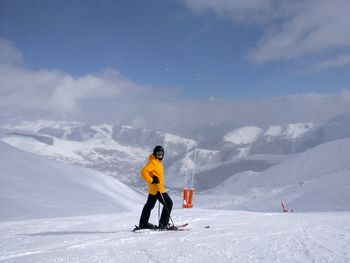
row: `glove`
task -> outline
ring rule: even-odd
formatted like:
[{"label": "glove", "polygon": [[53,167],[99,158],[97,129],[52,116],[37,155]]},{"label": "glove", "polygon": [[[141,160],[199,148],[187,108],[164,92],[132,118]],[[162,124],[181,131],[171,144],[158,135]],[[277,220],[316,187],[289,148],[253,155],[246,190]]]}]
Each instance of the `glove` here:
[{"label": "glove", "polygon": [[157,176],[153,176],[153,179],[152,184],[158,184],[159,182],[159,180]]}]

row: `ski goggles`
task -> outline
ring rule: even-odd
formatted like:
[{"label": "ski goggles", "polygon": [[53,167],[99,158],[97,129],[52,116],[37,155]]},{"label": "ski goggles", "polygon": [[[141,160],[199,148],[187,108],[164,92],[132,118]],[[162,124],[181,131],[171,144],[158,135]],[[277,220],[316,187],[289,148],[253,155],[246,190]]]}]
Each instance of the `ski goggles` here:
[{"label": "ski goggles", "polygon": [[157,151],[159,152],[155,152],[156,157],[158,158],[162,158],[164,156],[164,152],[162,151]]}]

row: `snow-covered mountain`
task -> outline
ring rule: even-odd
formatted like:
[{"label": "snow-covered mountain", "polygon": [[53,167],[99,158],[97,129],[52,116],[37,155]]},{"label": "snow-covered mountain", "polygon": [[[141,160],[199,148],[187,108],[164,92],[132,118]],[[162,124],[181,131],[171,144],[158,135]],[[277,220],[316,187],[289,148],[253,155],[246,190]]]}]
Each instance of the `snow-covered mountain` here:
[{"label": "snow-covered mountain", "polygon": [[256,141],[262,135],[263,131],[262,129],[257,127],[252,126],[248,126],[246,127],[242,127],[234,130],[227,133],[223,138],[225,142],[229,142],[235,145],[241,145],[250,144]]},{"label": "snow-covered mountain", "polygon": [[[234,174],[250,170],[256,172],[265,170],[270,167],[293,156],[292,154],[299,152],[295,147],[297,141],[305,134],[315,126],[311,123],[298,123],[279,126],[271,126],[265,130],[259,127],[251,126],[241,127],[227,132],[216,147],[219,150],[193,149],[187,154],[184,154],[179,158],[172,162],[168,171],[170,179],[169,185],[173,187],[184,187],[185,178],[191,179],[194,170],[195,178],[194,183],[197,189],[202,190],[209,189],[216,186]],[[192,186],[192,181],[186,184]]]},{"label": "snow-covered mountain", "polygon": [[175,135],[153,131],[146,129],[138,129],[127,126],[116,127],[111,125],[89,126],[85,124],[76,122],[64,122],[44,121],[43,120],[32,122],[23,122],[18,124],[4,125],[1,140],[11,145],[27,151],[45,156],[72,164],[77,164],[107,173],[120,180],[131,185],[137,186],[142,184],[139,173],[142,166],[155,145],[164,145],[168,159],[176,156],[194,147],[195,141],[180,137]]},{"label": "snow-covered mountain", "polygon": [[320,124],[310,123],[298,123],[275,126],[271,126],[265,129],[253,126],[241,127],[228,132],[222,138],[221,148],[231,151],[231,155],[236,156],[247,156],[255,154],[287,154],[300,153],[319,145],[330,141],[347,138],[350,138],[350,113],[346,113]]},{"label": "snow-covered mountain", "polygon": [[264,139],[268,141],[272,141],[278,139],[295,140],[303,135],[316,125],[312,123],[295,123],[291,124],[270,126],[265,130],[261,128],[253,126],[247,126],[238,128],[228,132],[223,137],[223,141],[236,145],[245,145],[255,143],[264,138]]},{"label": "snow-covered mountain", "polygon": [[[0,261],[9,262],[155,262],[242,262],[350,262],[349,212],[299,213],[304,209],[319,210],[349,210],[349,166],[348,155],[350,147],[350,139],[325,144],[293,158],[263,173],[240,178],[233,184],[228,184],[233,178],[227,181],[225,187],[216,189],[210,193],[195,195],[195,208],[184,211],[176,208],[171,212],[174,223],[189,222],[189,227],[177,232],[159,231],[136,233],[130,231],[137,222],[145,199],[124,185],[109,177],[97,172],[56,162],[33,154],[24,152],[0,142],[0,166],[2,170],[0,177],[0,203],[1,207],[0,228]],[[279,204],[278,192],[289,208],[294,208],[295,213],[262,213],[243,211],[230,211],[226,209],[238,208],[263,210],[269,207],[273,211]],[[276,177],[275,183],[276,188],[269,186],[268,179],[270,173]],[[156,208],[151,215],[151,223],[157,222]],[[293,182],[303,182],[304,178],[309,179],[293,189]],[[179,200],[173,195],[174,204],[179,204]],[[238,196],[232,194],[235,190],[240,191]],[[288,203],[287,196],[295,199]],[[209,207],[217,209],[204,209],[199,207]],[[330,158],[330,152],[336,153]],[[301,175],[293,178],[295,174]],[[302,188],[306,191],[297,190]]]},{"label": "snow-covered mountain", "polygon": [[309,149],[316,146],[329,141],[347,138],[350,138],[350,113],[346,113],[348,114],[343,114],[324,123],[324,124],[316,126],[310,130],[303,136],[297,141],[297,146],[301,151],[304,150]]},{"label": "snow-covered mountain", "polygon": [[[211,262],[216,259],[222,262],[242,261],[247,262],[298,262],[348,262],[350,258],[349,236],[350,164],[350,139],[341,139],[324,143],[305,152],[293,155],[250,155],[230,160],[224,152],[192,148],[169,158],[170,169],[185,171],[197,170],[196,175],[205,184],[212,178],[220,183],[222,173],[231,175],[224,183],[208,191],[195,194],[194,209],[182,210],[176,209],[181,203],[179,194],[171,193],[175,205],[171,216],[176,223],[188,222],[189,226],[183,231],[174,232],[158,231],[134,234],[129,230],[137,223],[145,197],[111,177],[89,169],[65,164],[17,149],[0,141],[0,202],[1,208],[0,223],[0,261],[21,262],[92,262],[96,261],[111,262],[147,262],[151,261],[190,262]],[[85,136],[86,131],[67,140],[68,133],[50,135],[57,130],[45,130],[46,134],[13,127],[9,129],[0,129],[0,135],[4,141],[16,139],[19,147],[28,142],[32,146],[44,145],[41,150],[46,156],[49,149],[58,156],[80,157],[82,162],[86,160],[79,152],[84,142],[88,145],[103,139],[112,144],[114,140],[101,135],[95,127]],[[275,162],[274,166],[262,172],[245,171],[252,167],[252,161]],[[294,214],[270,213],[274,211],[281,211],[281,200],[290,209],[294,209]],[[113,134],[113,127],[99,126],[109,135]],[[269,213],[262,213],[243,211],[227,211],[231,209],[265,211]],[[152,223],[157,223],[157,214],[154,209],[151,218]],[[126,152],[136,148],[118,144]],[[246,166],[242,168],[243,173],[237,173],[244,160]],[[153,253],[153,251],[168,252],[171,246],[171,253]],[[61,143],[57,149],[52,147]]]},{"label": "snow-covered mountain", "polygon": [[224,200],[229,200],[221,204],[227,208],[240,208],[257,210],[262,211],[276,211],[281,210],[280,204],[282,200],[291,209],[295,211],[326,211],[343,210],[350,211],[350,205],[350,139],[343,139],[322,144],[316,147],[287,160],[262,172],[257,172],[249,171],[234,175],[228,179],[219,186],[209,191],[208,193],[225,196]]},{"label": "snow-covered mountain", "polygon": [[13,220],[37,218],[71,216],[132,211],[139,208],[140,204],[144,198],[141,194],[113,178],[109,176],[93,170],[66,164],[52,160],[17,149],[0,141],[0,165],[1,169],[0,182],[0,203],[1,209],[0,220]]},{"label": "snow-covered mountain", "polygon": [[[146,187],[141,179],[139,173],[153,147],[158,144],[163,145],[166,150],[165,166],[167,186],[171,188],[180,188],[194,184],[199,191],[209,189],[216,186],[234,174],[249,171],[261,172],[299,153],[326,142],[343,138],[350,138],[350,112],[322,124],[306,123],[299,123],[271,126],[264,129],[253,126],[242,127],[214,134],[220,135],[220,138],[212,138],[212,144],[207,142],[208,148],[203,148],[201,143],[175,135],[147,129],[139,129],[128,126],[114,126],[106,124],[95,126],[74,122],[63,122],[45,121],[25,122],[2,126],[7,131],[0,134],[1,140],[21,149],[73,164],[77,164],[107,173],[127,184],[139,187]],[[191,176],[195,174],[193,182]]]},{"label": "snow-covered mountain", "polygon": [[296,142],[316,125],[312,123],[293,123],[295,124],[290,124],[278,126],[271,126],[264,130],[258,127],[252,126],[242,127],[228,132],[223,138],[222,147],[229,149],[235,154],[239,156],[247,156],[253,154],[288,154],[303,151],[296,147]]}]

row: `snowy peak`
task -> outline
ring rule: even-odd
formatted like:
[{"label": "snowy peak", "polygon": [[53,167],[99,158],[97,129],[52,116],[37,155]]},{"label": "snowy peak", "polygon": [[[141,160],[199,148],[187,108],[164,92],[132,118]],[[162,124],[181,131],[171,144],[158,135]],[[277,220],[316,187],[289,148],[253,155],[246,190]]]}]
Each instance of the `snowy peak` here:
[{"label": "snowy peak", "polygon": [[229,142],[236,145],[250,144],[255,142],[261,135],[264,131],[262,129],[254,126],[245,126],[247,127],[242,127],[234,130],[226,134],[223,138],[225,142]]},{"label": "snowy peak", "polygon": [[295,123],[291,124],[276,126],[271,126],[265,130],[259,127],[251,126],[242,127],[234,130],[226,134],[223,138],[223,142],[222,146],[225,151],[230,151],[228,154],[235,158],[243,158],[253,154],[286,154],[304,151],[306,148],[301,145],[296,144],[296,142],[316,126],[312,123]]},{"label": "snowy peak", "polygon": [[279,139],[294,140],[300,137],[310,130],[315,126],[313,123],[295,123],[291,124],[276,126],[271,126],[265,130],[258,127],[253,126],[249,126],[241,127],[227,133],[223,138],[223,142],[229,142],[233,144],[238,145],[252,144],[262,139],[270,140],[268,141]]},{"label": "snowy peak", "polygon": [[313,123],[297,123],[293,124],[289,124],[280,126],[271,126],[265,131],[264,136],[265,137],[269,139],[272,139],[273,137],[277,137],[294,140],[300,137],[311,129],[315,126]]}]

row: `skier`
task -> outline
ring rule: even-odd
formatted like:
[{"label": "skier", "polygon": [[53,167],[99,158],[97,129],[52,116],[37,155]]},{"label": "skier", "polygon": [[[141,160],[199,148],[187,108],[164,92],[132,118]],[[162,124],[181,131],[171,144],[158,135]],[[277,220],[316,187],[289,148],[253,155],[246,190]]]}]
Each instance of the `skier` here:
[{"label": "skier", "polygon": [[[144,180],[148,182],[148,187],[149,193],[147,201],[143,208],[139,224],[139,228],[144,229],[156,229],[158,228],[162,230],[175,230],[177,227],[168,225],[169,221],[170,214],[172,209],[173,203],[166,191],[164,181],[164,169],[162,161],[164,156],[164,150],[162,146],[156,146],[153,151],[153,152],[149,157],[149,161],[141,171],[141,175]],[[154,207],[157,200],[163,205],[161,216],[158,227],[148,222],[150,217],[151,211]]]}]

